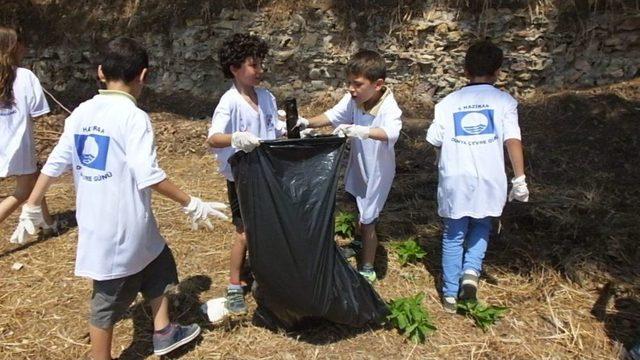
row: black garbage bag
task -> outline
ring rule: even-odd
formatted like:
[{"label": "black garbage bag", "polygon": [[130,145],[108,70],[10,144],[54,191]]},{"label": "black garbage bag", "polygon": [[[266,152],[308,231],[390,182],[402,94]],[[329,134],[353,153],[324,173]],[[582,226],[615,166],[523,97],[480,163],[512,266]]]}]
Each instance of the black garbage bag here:
[{"label": "black garbage bag", "polygon": [[261,315],[275,318],[277,326],[287,329],[298,328],[310,318],[321,318],[337,323],[358,327],[381,322],[388,313],[386,305],[363,277],[341,256],[334,240],[334,210],[339,166],[345,150],[345,139],[336,137],[265,141],[251,153],[237,152],[230,160],[248,242],[249,258],[254,277],[258,284],[258,290],[255,295]]}]

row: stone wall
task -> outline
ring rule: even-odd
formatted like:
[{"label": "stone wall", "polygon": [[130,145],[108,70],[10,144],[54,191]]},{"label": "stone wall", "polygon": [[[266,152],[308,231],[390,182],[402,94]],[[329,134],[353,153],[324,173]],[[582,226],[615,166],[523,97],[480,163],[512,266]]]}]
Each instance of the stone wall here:
[{"label": "stone wall", "polygon": [[605,11],[594,10],[587,18],[574,16],[570,9],[562,9],[545,1],[515,1],[505,8],[449,8],[436,1],[415,1],[406,6],[400,1],[362,1],[344,2],[327,0],[234,2],[230,1],[180,0],[168,5],[162,0],[121,0],[109,2],[66,0],[26,0],[9,3],[1,20],[21,25],[33,44],[24,64],[33,69],[46,87],[72,106],[95,93],[96,48],[115,35],[135,36],[147,45],[152,59],[150,84],[142,103],[149,110],[168,110],[198,117],[208,117],[219,97],[229,86],[218,67],[216,51],[224,38],[235,32],[248,31],[264,37],[271,45],[271,55],[267,62],[269,70],[265,83],[279,99],[293,95],[302,103],[321,97],[338,99],[344,91],[343,66],[351,54],[360,48],[376,49],[383,54],[389,65],[389,83],[397,91],[400,103],[426,104],[438,99],[465,83],[461,67],[468,43],[479,37],[488,35],[506,51],[505,66],[499,84],[517,97],[526,98],[538,92],[606,84],[636,77],[640,74],[640,12],[631,6]]}]

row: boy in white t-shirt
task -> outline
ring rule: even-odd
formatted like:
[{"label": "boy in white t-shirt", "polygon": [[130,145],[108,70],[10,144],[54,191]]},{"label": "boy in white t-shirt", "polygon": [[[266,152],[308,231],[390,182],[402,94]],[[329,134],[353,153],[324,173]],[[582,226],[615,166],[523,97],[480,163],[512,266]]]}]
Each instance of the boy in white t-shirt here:
[{"label": "boy in white t-shirt", "polygon": [[221,98],[214,111],[207,142],[212,148],[218,162],[220,173],[227,179],[227,191],[232,213],[232,221],[236,228],[236,238],[232,246],[230,264],[230,276],[225,305],[230,314],[236,315],[245,314],[247,309],[240,277],[247,250],[247,241],[242,220],[233,176],[228,159],[239,150],[249,152],[259,145],[261,140],[273,140],[286,133],[286,124],[278,119],[275,97],[266,89],[258,87],[264,72],[262,62],[268,51],[267,43],[253,35],[237,33],[224,41],[218,54],[224,77],[232,80],[232,86]]},{"label": "boy in white t-shirt", "polygon": [[[16,188],[13,194],[0,201],[0,224],[26,200],[34,185],[38,176],[35,145],[33,134],[33,118],[49,113],[49,107],[42,88],[38,79],[30,70],[19,67],[21,61],[25,53],[26,48],[15,30],[0,26],[0,55],[5,61],[0,62],[0,178],[15,177],[16,181]],[[55,225],[48,212],[45,201],[42,202],[43,214],[46,221],[42,228],[54,231]]]},{"label": "boy in white t-shirt", "polygon": [[426,140],[439,149],[438,212],[444,223],[442,253],[443,273],[443,306],[446,312],[456,313],[457,300],[475,300],[479,277],[491,227],[491,218],[500,216],[507,198],[507,179],[504,166],[504,146],[506,146],[515,176],[512,181],[513,187],[509,195],[509,200],[528,201],[529,194],[525,180],[523,154],[517,110],[517,101],[507,93],[495,88],[492,84],[496,81],[503,58],[503,52],[489,41],[480,41],[469,48],[465,58],[465,73],[470,81],[467,86],[448,95],[435,106],[434,119],[427,132]]},{"label": "boy in white t-shirt", "polygon": [[348,81],[348,93],[333,108],[318,116],[308,119],[300,118],[296,125],[302,129],[315,128],[330,125],[334,127],[334,133],[352,138],[350,156],[345,177],[345,190],[355,198],[359,214],[360,232],[363,244],[359,272],[372,284],[377,278],[373,265],[378,244],[375,225],[389,193],[395,174],[395,157],[394,146],[398,138],[402,125],[401,119],[402,113],[390,89],[384,86],[386,75],[386,67],[384,59],[375,51],[363,50],[354,55],[345,68]]},{"label": "boy in white t-shirt", "polygon": [[63,134],[50,155],[22,212],[20,224],[16,232],[20,237],[42,224],[42,216],[39,204],[48,187],[68,168],[72,168],[76,192],[78,239],[75,274],[93,279],[90,321],[91,354],[94,360],[111,359],[111,340],[114,325],[122,316],[140,291],[152,308],[154,326],[153,343],[154,353],[158,355],[166,354],[196,338],[201,331],[197,324],[183,326],[169,322],[168,301],[164,293],[178,282],[175,260],[169,248],[160,233],[151,209],[151,189],[181,204],[195,226],[200,222],[208,222],[208,216],[227,217],[217,210],[225,209],[221,203],[206,203],[183,192],[167,179],[165,172],[158,166],[153,132],[149,116],[136,106],[136,98],[140,96],[148,73],[148,56],[146,50],[134,40],[127,38],[117,38],[109,43],[98,71],[99,79],[105,83],[107,89],[82,104],[66,119]]}]

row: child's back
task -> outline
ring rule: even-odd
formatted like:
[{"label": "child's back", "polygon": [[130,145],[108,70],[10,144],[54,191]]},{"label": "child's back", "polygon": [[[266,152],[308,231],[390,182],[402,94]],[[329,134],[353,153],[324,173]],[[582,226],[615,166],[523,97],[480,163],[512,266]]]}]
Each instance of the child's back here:
[{"label": "child's back", "polygon": [[517,114],[517,101],[508,94],[489,84],[472,84],[450,94],[437,104],[435,109],[434,124],[430,129],[426,139],[430,142],[442,144],[439,165],[440,181],[438,190],[439,208],[439,215],[443,217],[458,218],[465,216],[477,217],[500,216],[507,196],[507,181],[504,164],[504,139],[520,138]]},{"label": "child's back", "polygon": [[102,91],[99,95],[83,103],[70,115],[65,124],[65,137],[51,154],[59,158],[50,158],[42,172],[51,176],[57,176],[63,172],[67,163],[71,163],[76,187],[76,200],[79,236],[76,276],[88,276],[97,280],[105,280],[137,273],[162,251],[165,241],[159,233],[151,208],[151,190],[148,186],[162,181],[167,175],[157,165],[152,128],[148,115],[136,106],[135,100],[131,95],[114,91]]},{"label": "child's back", "polygon": [[13,175],[30,174],[36,171],[35,146],[33,138],[33,123],[31,119],[49,112],[49,108],[37,78],[30,70],[23,68],[17,68],[12,88],[14,100],[12,106],[4,108],[0,107],[0,151],[0,177]]},{"label": "child's back", "polygon": [[480,41],[470,46],[465,57],[465,74],[470,80],[469,85],[449,95],[436,105],[433,121],[427,132],[426,140],[440,150],[439,166],[438,203],[438,213],[443,219],[442,261],[443,273],[443,307],[449,314],[457,311],[457,300],[475,300],[482,264],[489,240],[493,217],[500,216],[507,197],[507,180],[504,165],[504,145],[507,149],[515,175],[509,198],[526,202],[528,198],[528,190],[525,182],[523,154],[517,112],[517,102],[508,94],[495,88],[492,84],[497,80],[503,58],[503,51],[489,41]]}]

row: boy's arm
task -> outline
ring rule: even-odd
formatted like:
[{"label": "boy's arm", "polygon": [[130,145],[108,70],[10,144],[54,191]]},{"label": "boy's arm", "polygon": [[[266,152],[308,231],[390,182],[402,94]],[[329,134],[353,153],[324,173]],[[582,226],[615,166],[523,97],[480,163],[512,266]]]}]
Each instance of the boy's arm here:
[{"label": "boy's arm", "polygon": [[149,187],[166,197],[180,204],[181,206],[185,207],[189,204],[191,197],[179,188],[168,179],[165,179]]},{"label": "boy's arm", "polygon": [[37,207],[41,206],[42,201],[46,193],[49,188],[57,179],[56,177],[51,177],[47,175],[41,173],[38,178],[30,195],[25,204],[32,207]]},{"label": "boy's arm", "polygon": [[514,173],[515,178],[525,175],[524,170],[524,162],[523,149],[522,145],[521,140],[512,138],[513,139],[506,139],[505,143],[510,160]]},{"label": "boy's arm", "polygon": [[328,117],[323,113],[323,114],[318,115],[308,119],[308,125],[305,127],[312,128],[317,128],[326,126],[331,125],[331,123]]},{"label": "boy's arm", "polygon": [[517,200],[523,202],[527,202],[529,198],[529,192],[526,181],[526,177],[524,173],[524,160],[521,140],[516,138],[508,138],[505,142],[512,166],[514,172],[514,176],[511,181],[512,187],[508,195],[508,201]]},{"label": "boy's arm", "polygon": [[212,135],[206,140],[206,142],[210,147],[217,148],[223,148],[231,146],[232,138],[232,134],[218,133],[216,133]]}]

